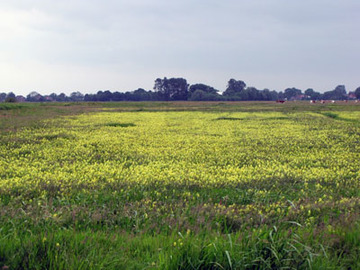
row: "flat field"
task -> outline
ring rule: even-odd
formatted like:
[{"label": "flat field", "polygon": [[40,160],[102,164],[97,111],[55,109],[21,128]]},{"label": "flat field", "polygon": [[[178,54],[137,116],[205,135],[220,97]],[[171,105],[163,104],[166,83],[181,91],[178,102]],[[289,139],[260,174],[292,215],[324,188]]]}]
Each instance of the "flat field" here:
[{"label": "flat field", "polygon": [[310,104],[303,102],[277,104],[266,102],[207,102],[149,103],[137,103],[20,104],[10,105],[0,104],[0,269],[360,269],[359,255],[360,251],[360,106],[354,103],[322,104]]}]

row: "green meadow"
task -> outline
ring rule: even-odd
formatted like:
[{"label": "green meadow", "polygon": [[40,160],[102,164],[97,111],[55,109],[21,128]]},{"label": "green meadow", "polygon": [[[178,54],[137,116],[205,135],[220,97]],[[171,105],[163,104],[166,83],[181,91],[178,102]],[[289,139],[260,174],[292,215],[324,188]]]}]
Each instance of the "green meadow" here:
[{"label": "green meadow", "polygon": [[0,269],[360,269],[360,114],[360,105],[355,103],[313,104],[302,102],[289,102],[282,104],[270,102],[110,102],[106,103],[52,103],[0,104]]}]

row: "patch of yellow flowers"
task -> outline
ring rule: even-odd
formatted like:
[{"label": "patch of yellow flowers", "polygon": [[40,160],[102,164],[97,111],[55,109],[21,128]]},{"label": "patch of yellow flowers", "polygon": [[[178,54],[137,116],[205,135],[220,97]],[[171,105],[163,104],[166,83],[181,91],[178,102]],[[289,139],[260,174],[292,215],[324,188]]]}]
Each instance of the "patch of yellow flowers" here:
[{"label": "patch of yellow flowers", "polygon": [[[188,190],[182,192],[181,187],[195,186],[201,189],[230,187],[242,189],[252,193],[255,203],[244,206],[213,203],[214,211],[223,212],[234,216],[256,211],[259,216],[270,215],[286,215],[290,212],[310,213],[330,201],[339,200],[339,204],[346,202],[353,204],[358,201],[351,197],[359,197],[360,165],[360,129],[359,124],[327,118],[321,114],[311,113],[298,113],[286,114],[278,112],[253,113],[181,112],[110,112],[106,111],[72,117],[51,120],[42,128],[26,128],[11,135],[11,142],[0,147],[0,189],[2,193],[14,194],[14,189],[23,192],[32,192],[45,196],[53,185],[59,194],[65,197],[75,189],[89,192],[115,186],[130,186],[159,187],[153,197],[161,197],[161,187],[170,186],[186,201],[202,199],[198,193],[193,194]],[[360,112],[337,112],[342,118],[360,121]],[[131,123],[135,126],[115,126],[108,123]],[[274,202],[270,197],[272,192],[281,194]],[[289,207],[289,196],[293,201],[293,206]],[[122,189],[117,191],[121,195],[127,191]]]}]

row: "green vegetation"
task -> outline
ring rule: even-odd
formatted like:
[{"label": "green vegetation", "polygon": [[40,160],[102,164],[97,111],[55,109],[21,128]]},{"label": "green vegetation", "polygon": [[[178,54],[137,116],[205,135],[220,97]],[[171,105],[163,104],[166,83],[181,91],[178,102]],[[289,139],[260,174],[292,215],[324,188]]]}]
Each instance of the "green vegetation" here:
[{"label": "green vegetation", "polygon": [[105,124],[106,126],[117,127],[128,127],[137,126],[133,123],[122,123],[113,122]]},{"label": "green vegetation", "polygon": [[72,92],[68,97],[64,93],[58,94],[54,93],[44,96],[34,91],[30,93],[25,97],[21,96],[17,96],[13,93],[0,93],[0,102],[15,102],[19,101],[36,102],[80,102],[84,101],[88,102],[129,101],[219,101],[265,101],[306,100],[353,100],[360,97],[360,87],[353,92],[347,92],[344,85],[339,85],[333,90],[322,93],[317,92],[310,88],[303,91],[296,88],[287,88],[283,91],[278,92],[274,90],[265,89],[261,90],[251,87],[246,87],[246,83],[241,80],[229,79],[226,90],[221,94],[218,90],[208,85],[200,83],[189,85],[186,79],[182,78],[165,78],[156,78],[153,90],[147,90],[140,88],[133,91],[121,92],[99,91],[95,94],[83,94],[79,92]]},{"label": "green vegetation", "polygon": [[360,106],[353,104],[312,104],[297,102],[281,104],[261,102],[158,102],[152,103],[131,103],[0,104],[0,269],[268,269],[360,269],[358,257],[360,253]]}]

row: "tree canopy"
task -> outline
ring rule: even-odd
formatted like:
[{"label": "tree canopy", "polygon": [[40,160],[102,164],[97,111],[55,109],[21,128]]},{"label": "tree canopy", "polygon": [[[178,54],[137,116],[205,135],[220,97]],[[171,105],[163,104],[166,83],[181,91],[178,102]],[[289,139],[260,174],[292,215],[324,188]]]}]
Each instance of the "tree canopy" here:
[{"label": "tree canopy", "polygon": [[166,101],[171,100],[187,100],[188,96],[188,86],[189,86],[185,78],[173,78],[167,79],[166,77],[163,79],[157,78],[155,81],[154,89],[159,95],[159,97]]},{"label": "tree canopy", "polygon": [[236,80],[232,78],[232,79],[229,80],[228,83],[226,90],[223,93],[224,96],[235,96],[245,89],[246,85],[244,81],[240,80]]}]

